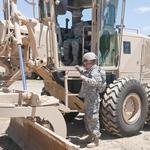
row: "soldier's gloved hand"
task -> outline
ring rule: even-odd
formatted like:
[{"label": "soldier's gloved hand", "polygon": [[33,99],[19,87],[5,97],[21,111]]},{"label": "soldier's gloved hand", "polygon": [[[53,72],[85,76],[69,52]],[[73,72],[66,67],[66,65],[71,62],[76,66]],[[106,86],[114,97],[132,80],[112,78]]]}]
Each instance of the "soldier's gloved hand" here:
[{"label": "soldier's gloved hand", "polygon": [[84,67],[82,65],[81,67],[77,65],[75,67],[77,70],[78,71],[82,74],[86,71]]},{"label": "soldier's gloved hand", "polygon": [[80,79],[85,81],[87,78],[86,76],[82,75],[80,75]]},{"label": "soldier's gloved hand", "polygon": [[77,70],[78,71],[80,72],[81,70],[80,71],[80,67],[81,66],[77,65],[75,67]]}]

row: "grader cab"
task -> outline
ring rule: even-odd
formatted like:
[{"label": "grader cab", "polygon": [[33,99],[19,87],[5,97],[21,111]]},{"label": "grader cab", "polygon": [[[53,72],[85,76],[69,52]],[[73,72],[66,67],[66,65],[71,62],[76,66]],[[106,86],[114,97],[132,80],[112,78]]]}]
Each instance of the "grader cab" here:
[{"label": "grader cab", "polygon": [[[5,72],[1,76],[1,88],[0,117],[12,117],[8,133],[20,146],[29,149],[52,149],[78,149],[76,146],[59,137],[61,136],[65,138],[67,133],[66,128],[66,124],[63,117],[73,119],[79,112],[83,112],[84,104],[83,100],[78,97],[78,93],[81,85],[80,76],[79,72],[72,65],[64,63],[64,52],[63,41],[72,38],[68,36],[71,32],[71,28],[75,23],[72,16],[73,11],[83,13],[82,21],[86,23],[82,30],[82,39],[80,45],[78,60],[78,65],[82,65],[82,57],[84,53],[91,51],[97,54],[98,58],[97,64],[106,70],[107,78],[107,87],[105,91],[101,93],[102,97],[101,108],[100,112],[101,118],[101,122],[103,122],[105,129],[112,133],[121,137],[126,136],[130,136],[138,133],[141,129],[146,121],[147,111],[148,106],[149,90],[148,80],[146,80],[147,75],[143,75],[149,69],[148,61],[149,55],[140,55],[143,53],[148,54],[148,45],[142,53],[143,46],[141,46],[141,53],[136,62],[138,66],[138,71],[135,71],[128,66],[128,72],[126,72],[125,63],[135,56],[131,52],[131,48],[135,49],[129,37],[123,35],[125,4],[126,0],[38,0],[38,5],[39,15],[38,19],[32,18],[26,18],[17,8],[17,0],[4,0],[4,20],[0,22],[0,66],[4,68]],[[44,86],[41,97],[35,93],[28,92],[26,81],[26,73],[35,72],[43,78]],[[23,91],[8,90],[9,86],[21,76],[23,83]],[[65,25],[60,24],[66,20]],[[42,126],[48,126],[49,130]],[[122,49],[127,52],[123,54]],[[70,53],[70,58],[73,59],[73,57]],[[147,121],[149,123],[149,115]],[[145,42],[148,43],[148,38]]]}]

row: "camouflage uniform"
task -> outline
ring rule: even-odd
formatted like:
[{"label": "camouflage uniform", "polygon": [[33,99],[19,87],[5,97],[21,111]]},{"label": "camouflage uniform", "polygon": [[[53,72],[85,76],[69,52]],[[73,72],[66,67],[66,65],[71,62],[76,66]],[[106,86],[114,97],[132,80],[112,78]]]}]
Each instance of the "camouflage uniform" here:
[{"label": "camouflage uniform", "polygon": [[79,94],[79,98],[80,97],[84,98],[85,102],[85,117],[84,119],[86,128],[89,134],[95,137],[100,137],[101,134],[100,133],[99,115],[100,102],[100,98],[99,93],[103,91],[106,85],[105,80],[106,82],[106,77],[105,73],[99,66],[95,65],[94,65],[89,69],[91,70],[85,71],[81,71],[81,73],[87,77],[86,80],[83,80],[81,89]]},{"label": "camouflage uniform", "polygon": [[[84,24],[81,20],[81,22],[75,24],[72,28],[72,32],[71,34],[72,38],[65,40],[63,45],[64,49],[64,58],[66,62],[67,66],[68,64],[72,65],[76,65],[78,64],[78,60],[79,50],[82,39],[82,32]],[[71,62],[70,55],[70,51],[72,47],[71,55],[72,53],[73,59],[72,64]]]}]

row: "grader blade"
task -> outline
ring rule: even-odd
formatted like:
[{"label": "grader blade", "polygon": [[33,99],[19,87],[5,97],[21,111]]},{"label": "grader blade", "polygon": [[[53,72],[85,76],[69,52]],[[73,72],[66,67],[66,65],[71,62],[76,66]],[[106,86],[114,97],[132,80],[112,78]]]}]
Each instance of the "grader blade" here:
[{"label": "grader blade", "polygon": [[[58,150],[60,149],[65,150],[65,148],[69,150],[70,148],[66,146],[68,145],[65,140],[67,132],[66,131],[66,124],[64,119],[60,111],[54,106],[47,106],[33,107],[28,106],[28,107],[22,108],[18,108],[18,107],[14,108],[10,108],[4,109],[6,108],[1,108],[1,116],[2,114],[4,118],[6,113],[8,117],[9,116],[12,117],[10,124],[7,131],[9,137],[15,141],[23,150]],[[27,118],[23,117],[19,117],[22,116],[27,116]],[[46,127],[41,127],[44,126]]]},{"label": "grader blade", "polygon": [[24,150],[77,150],[78,148],[74,145],[69,142],[65,139],[67,135],[66,123],[62,114],[59,109],[59,100],[52,96],[40,96],[34,93],[16,93],[11,92],[5,93],[1,91],[0,94],[1,99],[0,106],[0,117],[5,118],[11,118],[11,120],[9,126],[7,130],[8,136],[12,139]]},{"label": "grader blade", "polygon": [[[9,126],[8,133],[9,137],[10,137],[24,150],[79,150],[79,148],[65,139],[58,135],[52,131],[44,127],[38,123],[36,122],[31,121],[31,120],[23,118],[13,118],[12,120],[11,118],[10,128]],[[61,121],[59,124],[61,129]]]}]

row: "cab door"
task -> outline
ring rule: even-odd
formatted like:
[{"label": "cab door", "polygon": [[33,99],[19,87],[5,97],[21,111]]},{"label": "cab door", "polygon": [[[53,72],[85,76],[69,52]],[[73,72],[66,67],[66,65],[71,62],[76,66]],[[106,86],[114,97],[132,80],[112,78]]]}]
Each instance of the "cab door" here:
[{"label": "cab door", "polygon": [[141,57],[141,62],[142,60],[141,64],[141,82],[144,83],[149,83],[150,81],[150,64],[149,59],[150,61],[150,38],[148,37],[147,37],[143,39],[143,46],[141,54],[142,59]]},{"label": "cab door", "polygon": [[143,41],[141,37],[138,36],[138,34],[124,33],[123,38],[123,40],[121,54],[120,66],[119,69],[120,77],[127,76],[132,76],[139,80],[140,80],[140,76],[141,62],[141,53]]}]

